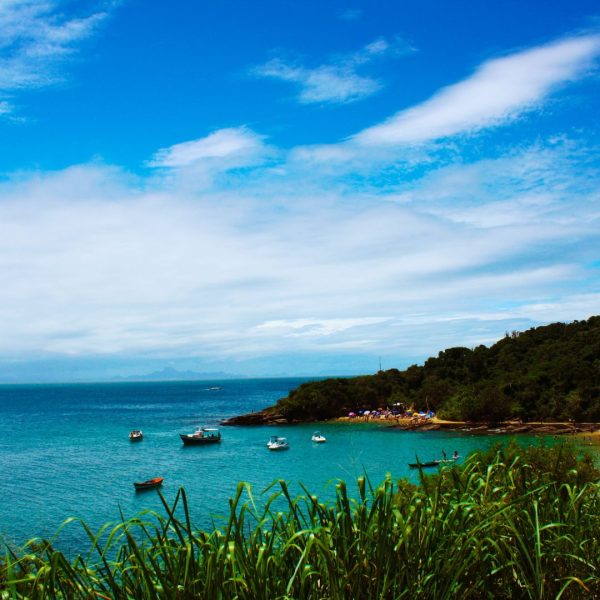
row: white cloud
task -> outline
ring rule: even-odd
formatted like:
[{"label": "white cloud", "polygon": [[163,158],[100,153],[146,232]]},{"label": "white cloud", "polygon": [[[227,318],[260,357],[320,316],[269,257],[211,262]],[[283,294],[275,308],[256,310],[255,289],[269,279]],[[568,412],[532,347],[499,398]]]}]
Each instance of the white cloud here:
[{"label": "white cloud", "polygon": [[[543,303],[528,303],[517,307],[505,308],[500,307],[496,310],[478,313],[457,313],[441,317],[437,320],[441,323],[451,321],[477,320],[491,322],[497,321],[520,320],[535,322],[550,322],[561,321],[566,322],[578,319],[583,315],[588,315],[593,311],[597,312],[600,308],[600,293],[565,295],[559,301],[550,301]],[[403,319],[404,322],[417,322],[423,316],[411,316],[407,319]],[[436,321],[433,316],[422,322],[432,323]]]},{"label": "white cloud", "polygon": [[[566,141],[555,140],[551,143],[540,144],[524,149],[514,150],[496,159],[484,159],[468,164],[452,164],[432,170],[424,177],[414,182],[397,186],[398,194],[388,194],[387,199],[404,204],[418,202],[421,211],[480,228],[505,227],[520,223],[555,222],[561,227],[575,227],[581,230],[587,230],[586,220],[581,212],[593,216],[592,206],[600,207],[600,195],[585,169],[578,175],[578,164],[586,160],[589,149],[584,150]],[[568,211],[563,210],[573,197],[580,198]]]},{"label": "white cloud", "polygon": [[[380,190],[378,197],[339,190],[323,181],[321,188],[305,188],[306,172],[293,173],[284,182],[264,168],[231,191],[220,183],[202,190],[182,190],[170,180],[135,179],[112,166],[82,166],[50,174],[24,174],[0,185],[0,323],[0,356],[103,356],[134,355],[221,357],[239,360],[274,354],[282,356],[296,352],[337,352],[404,353],[431,352],[467,340],[482,341],[526,321],[553,317],[539,306],[559,304],[562,297],[580,298],[566,314],[583,319],[598,310],[594,280],[583,266],[599,245],[597,203],[586,201],[588,189],[598,177],[558,147],[542,150],[534,147],[519,155],[462,167],[415,185],[399,204],[397,189]],[[546,187],[554,209],[518,213],[491,226],[486,220],[458,218],[442,191],[449,176],[468,183],[468,193],[493,206],[486,189],[502,189],[502,203],[521,198],[524,188],[534,197]],[[207,157],[227,161],[245,144],[205,143],[197,151],[163,154],[171,169]],[[515,308],[500,321],[484,317],[506,302]],[[522,163],[534,165],[539,187],[533,186]],[[420,315],[411,325],[405,316]]]},{"label": "white cloud", "polygon": [[238,183],[234,177],[238,177],[249,186],[248,176],[257,171],[258,166],[265,169],[276,161],[279,154],[279,150],[265,143],[265,138],[246,127],[220,129],[204,137],[176,144],[156,152],[147,165],[156,169],[152,179],[152,185],[158,184],[166,190],[178,189],[180,193],[196,193],[200,190],[210,190],[220,183],[225,187],[234,188]]},{"label": "white cloud", "polygon": [[340,319],[338,318],[328,319],[312,319],[308,318],[287,320],[286,319],[267,321],[257,326],[256,331],[267,332],[272,335],[274,334],[295,337],[316,337],[327,336],[346,331],[353,328],[362,327],[369,325],[380,324],[389,320],[387,317],[363,317],[359,318]]},{"label": "white cloud", "polygon": [[573,37],[487,61],[480,66],[472,76],[458,83],[445,88],[423,103],[400,112],[386,121],[364,130],[353,137],[354,142],[368,146],[410,144],[426,142],[460,134],[471,133],[508,122],[537,106],[558,86],[582,76],[600,52],[600,36],[596,35]]},{"label": "white cloud", "polygon": [[[43,87],[61,80],[63,63],[77,50],[77,45],[92,35],[100,23],[108,15],[104,12],[96,12],[80,17],[66,17],[61,10],[60,3],[52,0],[4,0],[0,5],[0,96],[23,89]],[[12,111],[4,98],[4,114]]]},{"label": "white cloud", "polygon": [[265,148],[262,137],[245,127],[220,129],[200,139],[180,143],[158,151],[149,163],[152,167],[181,168],[216,159],[223,162],[224,158],[228,165],[238,166],[246,163],[249,159],[252,163],[256,157],[264,154]]},{"label": "white cloud", "polygon": [[370,43],[357,52],[339,57],[330,63],[311,68],[288,62],[280,58],[273,59],[251,70],[255,76],[277,79],[297,84],[300,88],[300,93],[298,98],[301,103],[346,103],[362,99],[375,93],[381,89],[382,83],[374,78],[358,74],[356,69],[382,56],[407,51],[407,47],[398,39],[391,43],[382,38]]},{"label": "white cloud", "polygon": [[325,65],[310,69],[299,66],[292,66],[279,59],[273,59],[253,71],[258,75],[299,84],[301,88],[299,99],[301,103],[339,103],[356,101],[373,94],[381,88],[381,84],[375,79],[358,75],[354,72],[352,67]]}]

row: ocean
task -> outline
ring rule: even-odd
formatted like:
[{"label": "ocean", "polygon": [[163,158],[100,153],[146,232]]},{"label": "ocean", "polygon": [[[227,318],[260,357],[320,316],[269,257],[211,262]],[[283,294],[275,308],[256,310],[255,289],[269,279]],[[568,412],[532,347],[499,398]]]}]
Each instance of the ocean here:
[{"label": "ocean", "polygon": [[[475,436],[453,432],[403,432],[372,424],[337,424],[243,427],[223,427],[221,444],[202,447],[183,447],[178,434],[192,432],[197,425],[216,426],[221,419],[270,406],[307,379],[286,378],[214,381],[29,385],[0,385],[0,470],[4,494],[0,509],[0,537],[9,544],[20,545],[32,537],[52,537],[62,522],[71,517],[81,518],[95,531],[107,522],[118,524],[121,510],[127,518],[148,509],[161,511],[160,499],[154,490],[136,494],[132,483],[157,476],[164,477],[162,493],[171,502],[182,485],[186,489],[195,526],[210,527],[228,512],[228,499],[234,495],[238,481],[248,482],[258,499],[268,496],[262,493],[274,480],[285,479],[295,493],[301,493],[300,483],[325,500],[334,496],[336,481],[344,478],[352,491],[358,476],[367,475],[375,486],[389,473],[394,478],[418,476],[407,467],[417,454],[422,461],[440,457],[443,450],[449,455],[456,450],[463,456],[474,449],[486,447],[500,438],[491,436]],[[69,553],[87,547],[81,526],[73,522],[61,531],[57,545]],[[274,433],[289,438],[290,450],[270,453],[265,444]],[[326,444],[311,443],[311,432],[318,427],[328,439]],[[127,436],[131,429],[143,429],[144,441],[131,443]]]}]

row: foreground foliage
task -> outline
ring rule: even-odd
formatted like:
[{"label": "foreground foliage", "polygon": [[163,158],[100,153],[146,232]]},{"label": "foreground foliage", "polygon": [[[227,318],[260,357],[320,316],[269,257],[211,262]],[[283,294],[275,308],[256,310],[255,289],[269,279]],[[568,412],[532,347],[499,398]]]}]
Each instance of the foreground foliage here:
[{"label": "foreground foliage", "polygon": [[600,317],[596,317],[568,324],[558,323],[531,329],[521,333],[513,332],[489,348],[482,345],[472,349],[462,347],[450,348],[429,359],[421,366],[414,365],[403,371],[392,369],[367,376],[334,379],[305,383],[278,402],[273,411],[290,420],[319,420],[337,417],[362,409],[372,409],[397,404],[422,410],[432,409],[449,420],[498,421],[511,417],[533,420],[543,419],[600,422]]},{"label": "foreground foliage", "polygon": [[91,554],[70,561],[47,541],[30,542],[21,552],[6,551],[0,570],[0,598],[147,598],[334,599],[416,598],[431,599],[478,598],[591,598],[600,595],[600,492],[597,473],[589,458],[579,459],[572,449],[561,447],[524,450],[514,446],[470,456],[462,467],[446,468],[434,476],[421,476],[420,486],[402,480],[395,486],[389,478],[374,490],[364,478],[359,478],[356,498],[351,498],[344,482],[337,483],[335,502],[323,503],[309,493],[294,499],[282,480],[262,509],[257,508],[250,490],[240,483],[236,497],[230,501],[230,517],[225,527],[208,532],[195,531],[190,523],[186,494],[181,489],[172,508],[164,502],[165,516],[148,513],[124,522],[109,533],[91,534]]}]

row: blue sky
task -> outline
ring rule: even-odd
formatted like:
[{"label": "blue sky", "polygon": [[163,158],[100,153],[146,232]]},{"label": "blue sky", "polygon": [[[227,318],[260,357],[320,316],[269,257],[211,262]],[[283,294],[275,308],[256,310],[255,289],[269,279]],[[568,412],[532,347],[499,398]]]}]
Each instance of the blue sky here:
[{"label": "blue sky", "polygon": [[600,312],[598,110],[599,103],[600,13],[595,2],[343,2],[87,2],[6,0],[0,6],[0,381],[101,379],[168,368],[249,375],[350,374],[397,366],[402,368],[450,346],[489,344],[508,332],[559,320],[583,319]]}]

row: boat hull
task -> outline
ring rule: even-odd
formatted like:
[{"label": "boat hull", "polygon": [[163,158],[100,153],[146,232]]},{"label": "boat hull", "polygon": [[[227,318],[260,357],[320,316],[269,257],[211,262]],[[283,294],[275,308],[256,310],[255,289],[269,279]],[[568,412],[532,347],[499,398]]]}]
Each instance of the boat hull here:
[{"label": "boat hull", "polygon": [[278,451],[285,450],[289,449],[289,445],[285,437],[276,436],[272,436],[269,440],[266,445],[267,449],[271,451]]},{"label": "boat hull", "polygon": [[414,469],[417,468],[430,468],[439,466],[439,461],[429,461],[431,462],[417,463],[409,463],[409,467]]},{"label": "boat hull", "polygon": [[131,442],[135,442],[142,441],[143,437],[143,432],[140,430],[131,430],[129,434],[129,439]]},{"label": "boat hull", "polygon": [[441,459],[420,463],[409,463],[409,467],[414,469],[419,468],[430,468],[439,466],[443,465],[454,464],[457,459],[455,458],[450,458],[448,459]]},{"label": "boat hull", "polygon": [[179,434],[182,441],[184,445],[206,445],[218,443],[221,441],[221,437],[200,437],[187,434]]},{"label": "boat hull", "polygon": [[154,478],[154,479],[141,482],[134,482],[134,487],[136,491],[141,491],[153,489],[157,488],[161,486],[165,478]]}]

